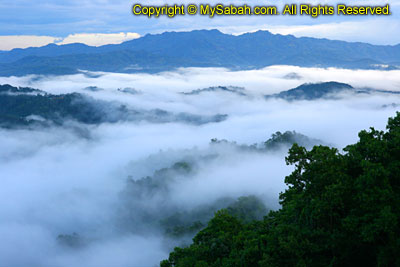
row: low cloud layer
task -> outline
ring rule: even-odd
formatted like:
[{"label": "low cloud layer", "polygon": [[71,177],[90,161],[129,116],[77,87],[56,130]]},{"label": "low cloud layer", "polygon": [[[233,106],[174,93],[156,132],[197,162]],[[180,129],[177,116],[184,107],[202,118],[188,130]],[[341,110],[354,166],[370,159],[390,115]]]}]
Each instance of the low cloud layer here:
[{"label": "low cloud layer", "polygon": [[[114,101],[138,109],[151,109],[158,108],[175,113],[184,112],[202,115],[227,114],[227,119],[221,122],[196,125],[184,123],[121,122],[96,125],[85,125],[72,122],[63,126],[33,129],[0,129],[0,171],[1,175],[0,200],[2,204],[0,208],[0,257],[6,266],[156,266],[162,258],[166,258],[172,246],[185,241],[168,238],[161,229],[137,219],[139,214],[125,198],[128,178],[137,181],[146,176],[153,177],[157,170],[170,167],[177,162],[194,160],[197,167],[188,175],[174,176],[161,201],[158,194],[147,196],[134,205],[157,210],[158,203],[165,203],[167,207],[178,207],[177,211],[192,211],[226,197],[236,198],[245,195],[255,195],[261,198],[268,208],[278,209],[278,193],[285,189],[284,178],[293,169],[284,163],[287,147],[268,152],[241,151],[230,147],[210,145],[211,138],[224,139],[247,145],[264,142],[276,131],[294,130],[339,148],[356,141],[358,132],[371,126],[383,129],[389,116],[394,116],[400,96],[391,94],[343,94],[340,98],[289,102],[278,99],[265,99],[264,95],[271,94],[290,89],[307,82],[335,81],[348,83],[357,88],[374,88],[384,90],[400,91],[400,71],[383,71],[304,68],[277,66],[260,70],[234,72],[223,69],[185,69],[157,74],[135,74],[91,73],[68,76],[49,77],[45,76],[0,77],[0,84],[8,83],[14,86],[29,86],[54,94],[78,92],[103,101]],[[187,95],[181,93],[213,86],[231,86],[244,87],[245,95],[221,91],[205,91],[199,94]],[[59,235],[72,235],[76,232],[86,244],[80,247],[67,247],[56,240]],[[84,138],[76,132],[76,127],[91,133]],[[147,229],[140,232],[134,229]]]}]

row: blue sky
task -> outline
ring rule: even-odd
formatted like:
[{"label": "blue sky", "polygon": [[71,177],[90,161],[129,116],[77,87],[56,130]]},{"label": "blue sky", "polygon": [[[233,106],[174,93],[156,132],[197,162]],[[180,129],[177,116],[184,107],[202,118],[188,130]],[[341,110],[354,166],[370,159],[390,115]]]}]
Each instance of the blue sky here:
[{"label": "blue sky", "polygon": [[[244,1],[235,0],[229,1],[191,1],[187,0],[175,1],[144,0],[140,1],[114,0],[35,0],[1,0],[0,7],[0,34],[3,45],[0,49],[5,50],[4,46],[12,46],[9,36],[20,36],[26,45],[35,45],[35,37],[44,36],[53,37],[43,42],[62,42],[64,38],[76,34],[83,34],[100,33],[104,34],[113,33],[136,33],[140,35],[173,30],[179,31],[184,30],[217,28],[224,32],[236,34],[261,29],[284,34],[293,34],[297,36],[310,36],[351,41],[360,41],[378,44],[395,44],[400,43],[400,0],[346,0],[338,1],[334,0],[306,1],[311,4],[329,4],[346,3],[350,5],[384,5],[388,3],[391,5],[392,16],[322,16],[315,19],[307,16],[287,16],[269,17],[263,16],[241,17],[220,17],[211,19],[207,17],[193,16],[186,16],[171,18],[150,19],[143,17],[136,17],[132,15],[131,8],[134,3],[148,4],[202,3],[247,4],[253,3],[259,5],[265,4],[270,5],[275,4],[279,6],[288,3],[306,3],[298,0]],[[117,42],[115,35],[109,39]],[[107,43],[106,37],[101,40]],[[135,35],[129,35],[128,39]],[[74,37],[74,41],[80,39]]]}]

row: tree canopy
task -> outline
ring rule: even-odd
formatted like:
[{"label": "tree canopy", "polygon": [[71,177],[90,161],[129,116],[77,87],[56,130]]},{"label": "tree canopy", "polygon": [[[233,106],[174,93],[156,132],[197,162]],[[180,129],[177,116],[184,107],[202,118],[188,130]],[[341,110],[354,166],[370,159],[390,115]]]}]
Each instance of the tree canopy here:
[{"label": "tree canopy", "polygon": [[400,112],[395,117],[389,119],[386,131],[379,131],[373,128],[359,132],[359,142],[345,148],[343,152],[326,146],[315,146],[309,151],[296,144],[292,146],[286,159],[287,164],[295,165],[295,170],[284,179],[288,187],[280,196],[281,209],[269,212],[262,220],[246,221],[225,210],[221,210],[209,221],[208,225],[195,236],[191,245],[184,248],[177,247],[170,254],[168,259],[161,262],[161,267],[250,266],[400,266],[400,229],[399,225],[400,213]]}]

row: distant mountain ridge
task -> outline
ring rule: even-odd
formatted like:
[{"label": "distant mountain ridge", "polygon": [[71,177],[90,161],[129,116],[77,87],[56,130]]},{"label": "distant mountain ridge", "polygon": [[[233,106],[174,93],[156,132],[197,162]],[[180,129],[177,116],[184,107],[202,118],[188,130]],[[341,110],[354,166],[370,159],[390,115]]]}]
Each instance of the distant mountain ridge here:
[{"label": "distant mountain ridge", "polygon": [[231,69],[255,69],[273,65],[292,65],[306,67],[336,67],[354,69],[397,69],[400,65],[400,45],[390,46],[375,45],[304,37],[298,38],[291,35],[285,35],[273,34],[267,31],[260,31],[236,36],[222,33],[217,30],[197,30],[189,32],[167,32],[160,34],[148,34],[143,37],[115,45],[108,45],[97,47],[93,47],[82,44],[70,44],[60,46],[53,44],[37,48],[17,49],[0,52],[0,75],[4,76],[34,74],[51,74],[56,75],[77,73],[81,70],[130,73],[139,72],[156,72],[170,70],[181,67],[223,67]]},{"label": "distant mountain ridge", "polygon": [[299,86],[295,88],[280,92],[280,93],[265,96],[266,99],[277,98],[284,99],[288,101],[303,100],[315,100],[323,98],[337,98],[340,93],[368,94],[389,94],[396,95],[400,94],[400,92],[383,90],[368,88],[355,88],[349,84],[332,81],[328,82],[312,83],[306,83]]},{"label": "distant mountain ridge", "polygon": [[246,94],[244,93],[245,89],[243,87],[231,86],[214,86],[206,88],[193,90],[189,92],[183,92],[180,94],[187,95],[198,95],[202,93],[209,92],[227,92],[236,94],[241,96],[245,96]]}]

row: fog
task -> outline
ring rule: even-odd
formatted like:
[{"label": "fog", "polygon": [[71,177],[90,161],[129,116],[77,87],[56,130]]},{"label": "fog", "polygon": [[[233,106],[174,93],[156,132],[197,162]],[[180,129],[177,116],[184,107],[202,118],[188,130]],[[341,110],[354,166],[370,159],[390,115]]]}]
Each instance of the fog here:
[{"label": "fog", "polygon": [[[177,212],[184,212],[188,214],[226,198],[254,195],[260,198],[268,209],[279,209],[278,194],[285,189],[284,178],[294,168],[285,164],[288,147],[283,146],[273,151],[242,150],[230,144],[209,144],[212,138],[223,139],[245,145],[264,143],[274,132],[292,130],[340,149],[356,141],[358,131],[372,127],[383,130],[389,117],[395,114],[400,95],[379,93],[369,94],[343,94],[334,99],[306,100],[288,102],[280,99],[267,99],[263,96],[294,88],[304,83],[332,81],[347,83],[357,88],[373,88],[381,90],[400,91],[400,71],[325,69],[276,66],[259,70],[239,71],[211,68],[190,68],[156,74],[83,73],[78,75],[58,76],[0,77],[0,84],[31,87],[53,94],[82,93],[96,100],[120,103],[137,110],[159,109],[175,114],[185,113],[200,116],[228,115],[223,121],[196,124],[179,121],[157,122],[145,120],[85,125],[68,119],[62,126],[5,129],[0,127],[0,237],[0,265],[9,266],[157,266],[176,245],[187,244],[192,236],[177,238],[168,237],[156,222]],[[133,182],[148,176],[156,177],[156,172],[164,168],[169,168],[178,162],[189,162],[191,171],[172,170],[168,171],[164,189],[151,189],[144,193],[133,191],[141,187]],[[213,86],[242,86],[244,95],[220,90],[189,94],[181,94]],[[59,241],[58,235],[72,235],[79,234],[79,244],[69,245]]]}]

